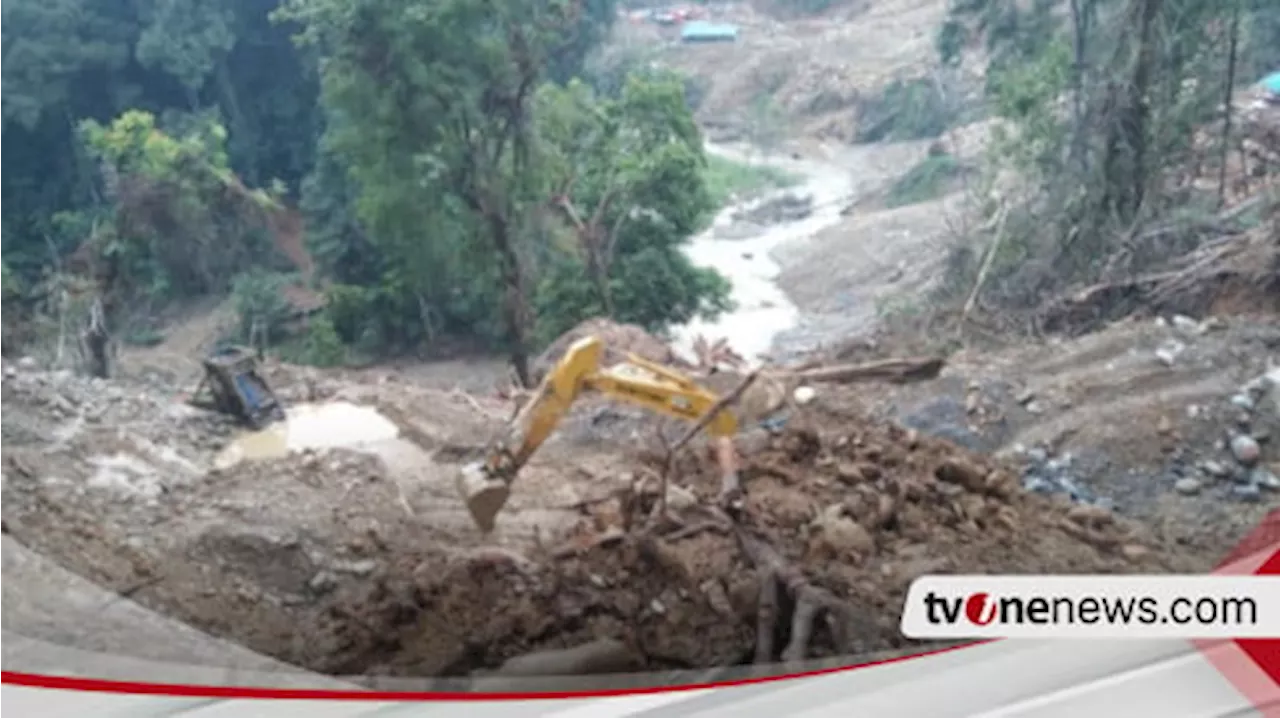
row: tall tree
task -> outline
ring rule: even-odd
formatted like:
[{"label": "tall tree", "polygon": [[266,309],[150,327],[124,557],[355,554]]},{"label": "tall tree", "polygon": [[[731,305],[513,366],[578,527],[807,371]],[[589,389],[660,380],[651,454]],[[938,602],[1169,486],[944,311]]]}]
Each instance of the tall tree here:
[{"label": "tall tree", "polygon": [[[405,247],[422,246],[420,254],[438,257],[437,267],[482,252],[493,266],[502,290],[500,305],[512,362],[519,380],[528,383],[531,316],[527,263],[528,217],[546,196],[547,177],[533,135],[531,108],[536,90],[557,61],[580,54],[584,34],[595,33],[599,20],[586,12],[582,1],[550,0],[292,0],[283,15],[304,25],[303,41],[315,43],[324,58],[322,79],[325,101],[338,120],[331,127],[335,149],[348,161],[360,187],[361,214],[384,240]],[[455,228],[456,236],[424,238],[425,230],[440,226]]]},{"label": "tall tree", "polygon": [[613,265],[630,223],[658,226],[674,245],[694,232],[699,218],[712,207],[700,173],[705,164],[700,133],[684,101],[684,87],[678,77],[631,75],[617,99],[597,99],[585,83],[573,82],[564,88],[548,87],[541,98],[539,124],[552,157],[548,163],[554,193],[550,202],[568,222],[578,240],[579,254],[605,315],[617,314],[610,285]]}]

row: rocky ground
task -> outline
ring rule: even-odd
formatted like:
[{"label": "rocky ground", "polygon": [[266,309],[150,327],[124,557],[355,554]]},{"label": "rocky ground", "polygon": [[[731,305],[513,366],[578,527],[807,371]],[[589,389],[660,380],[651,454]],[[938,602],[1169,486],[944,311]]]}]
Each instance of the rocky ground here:
[{"label": "rocky ground", "polygon": [[274,364],[268,376],[286,399],[296,402],[346,402],[376,407],[401,427],[396,441],[288,454],[214,468],[214,460],[239,431],[222,418],[187,407],[174,395],[132,380],[98,381],[18,362],[4,366],[4,522],[6,535],[71,569],[166,615],[295,665],[333,674],[457,675],[498,666],[515,655],[613,638],[632,664],[651,668],[704,667],[777,657],[788,634],[762,649],[759,637],[789,623],[794,603],[781,602],[767,632],[758,631],[762,578],[796,571],[824,602],[806,656],[908,647],[896,630],[901,601],[910,579],[925,572],[1055,572],[1204,570],[1219,557],[1217,547],[1178,544],[1100,508],[1024,491],[1016,470],[908,428],[868,421],[854,391],[827,387],[779,433],[744,435],[746,505],[734,521],[713,507],[720,481],[702,449],[682,452],[667,497],[674,519],[642,530],[655,505],[661,462],[652,449],[653,422],[604,421],[585,408],[562,437],[548,444],[523,475],[496,536],[482,537],[471,528],[449,483],[451,452],[497,427],[511,407],[500,399],[412,386],[366,373],[328,374]]},{"label": "rocky ground", "polygon": [[897,77],[916,77],[928,72],[935,56],[933,31],[946,15],[947,3],[939,0],[861,0],[857,2],[833,3],[830,10],[808,16],[786,16],[761,7],[762,3],[734,2],[707,4],[707,20],[735,24],[741,29],[736,43],[680,44],[679,30],[641,22],[625,22],[619,25],[614,51],[623,52],[660,51],[660,60],[701,80],[705,93],[699,105],[699,119],[713,129],[713,140],[740,139],[743,125],[749,122],[752,101],[766,94],[787,114],[790,133],[843,142],[851,141],[858,131],[858,104]]},{"label": "rocky ground", "polygon": [[1280,459],[1271,437],[1280,426],[1274,361],[1280,341],[1280,323],[1268,316],[1215,318],[1199,321],[1176,315],[1168,319],[1126,321],[1087,336],[1040,345],[1024,345],[996,352],[964,351],[952,356],[943,377],[931,384],[894,389],[869,388],[865,395],[875,414],[948,438],[973,449],[1005,456],[1022,466],[1027,490],[1064,495],[1114,508],[1118,512],[1157,527],[1172,539],[1225,553],[1270,509],[1280,505],[1280,484],[1275,478]]}]

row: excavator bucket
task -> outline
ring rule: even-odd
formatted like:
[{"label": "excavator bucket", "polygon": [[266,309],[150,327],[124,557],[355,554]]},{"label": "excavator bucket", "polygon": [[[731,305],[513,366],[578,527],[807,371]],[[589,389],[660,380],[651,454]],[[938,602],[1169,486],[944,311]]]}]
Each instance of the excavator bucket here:
[{"label": "excavator bucket", "polygon": [[463,466],[457,476],[457,490],[462,497],[475,523],[483,533],[489,533],[495,528],[496,517],[505,504],[510,494],[510,488],[508,482],[492,478],[486,473],[483,463],[477,462]]}]

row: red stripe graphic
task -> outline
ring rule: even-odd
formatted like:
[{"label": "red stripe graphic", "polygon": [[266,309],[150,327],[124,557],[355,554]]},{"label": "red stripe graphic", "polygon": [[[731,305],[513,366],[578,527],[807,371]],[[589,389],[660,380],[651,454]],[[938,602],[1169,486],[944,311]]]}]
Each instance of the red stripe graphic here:
[{"label": "red stripe graphic", "polygon": [[[764,683],[787,679],[824,675],[932,656],[978,645],[987,641],[977,642],[873,662],[807,672],[712,683],[589,691],[483,693],[403,692],[166,684],[63,677],[11,671],[0,672],[0,683],[51,689],[186,697],[311,700],[387,701],[454,701],[595,698],[683,691]],[[1268,718],[1280,717],[1280,640],[1256,639],[1224,642],[1195,641],[1208,660]],[[1237,548],[1214,573],[1238,574],[1243,573],[1280,576],[1280,510],[1272,512]],[[1232,650],[1221,650],[1226,642]]]},{"label": "red stripe graphic", "polygon": [[304,689],[147,683],[44,675],[14,671],[0,671],[0,682],[31,687],[96,692],[208,698],[371,701],[481,701],[600,698],[675,692],[749,685],[824,675],[891,664],[950,652],[979,645],[990,641],[976,641],[971,643],[931,650],[917,654],[852,665],[804,672],[709,683],[582,691],[504,692],[429,692]]},{"label": "red stripe graphic", "polygon": [[[1244,651],[1271,679],[1274,683],[1280,686],[1280,639],[1250,639],[1238,641]],[[1280,548],[1276,548],[1270,557],[1255,573],[1262,575],[1276,576],[1276,580],[1280,580]]]},{"label": "red stripe graphic", "polygon": [[[1280,718],[1280,639],[1248,639],[1233,641],[1193,641],[1205,656],[1261,713],[1266,718]],[[1280,577],[1280,510],[1273,510],[1237,547],[1214,573],[1267,575]]]}]

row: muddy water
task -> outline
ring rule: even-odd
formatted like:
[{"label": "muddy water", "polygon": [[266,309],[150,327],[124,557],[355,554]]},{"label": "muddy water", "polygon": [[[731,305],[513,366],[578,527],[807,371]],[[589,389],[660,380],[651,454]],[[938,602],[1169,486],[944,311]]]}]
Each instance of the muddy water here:
[{"label": "muddy water", "polygon": [[805,219],[768,226],[760,235],[744,239],[731,239],[718,236],[725,226],[732,223],[732,214],[750,203],[733,204],[720,212],[711,228],[694,237],[686,252],[695,264],[715,269],[731,281],[735,309],[710,322],[695,320],[673,330],[675,349],[691,358],[692,341],[700,333],[712,338],[725,338],[736,351],[755,364],[768,352],[779,334],[795,327],[800,319],[798,310],[775,281],[780,269],[769,254],[786,243],[807,239],[839,221],[844,201],[853,191],[853,174],[835,165],[781,158],[760,159],[739,148],[708,143],[706,151],[742,162],[771,165],[804,178],[802,184],[784,191],[813,196],[814,213]]},{"label": "muddy water", "polygon": [[396,424],[372,408],[344,402],[290,406],[285,421],[277,422],[260,431],[243,433],[234,439],[215,460],[215,466],[223,468],[245,460],[262,460],[282,457],[292,452],[309,449],[356,448],[394,440],[400,433]]},{"label": "muddy water", "polygon": [[[448,534],[462,546],[495,544],[521,548],[542,531],[570,526],[579,518],[576,510],[558,507],[579,500],[577,493],[564,491],[557,471],[555,487],[540,486],[535,476],[527,476],[500,520],[498,530],[490,535],[478,534],[461,498],[456,492],[455,478],[459,465],[434,460],[432,452],[405,436],[396,423],[371,407],[342,402],[290,406],[286,419],[260,431],[240,433],[216,458],[213,466],[224,469],[239,463],[280,458],[294,452],[341,448],[376,456],[386,469],[387,475],[398,487],[404,510],[415,519],[429,523],[434,528]],[[100,481],[122,480],[106,473]],[[117,461],[110,468],[121,471]]]}]

